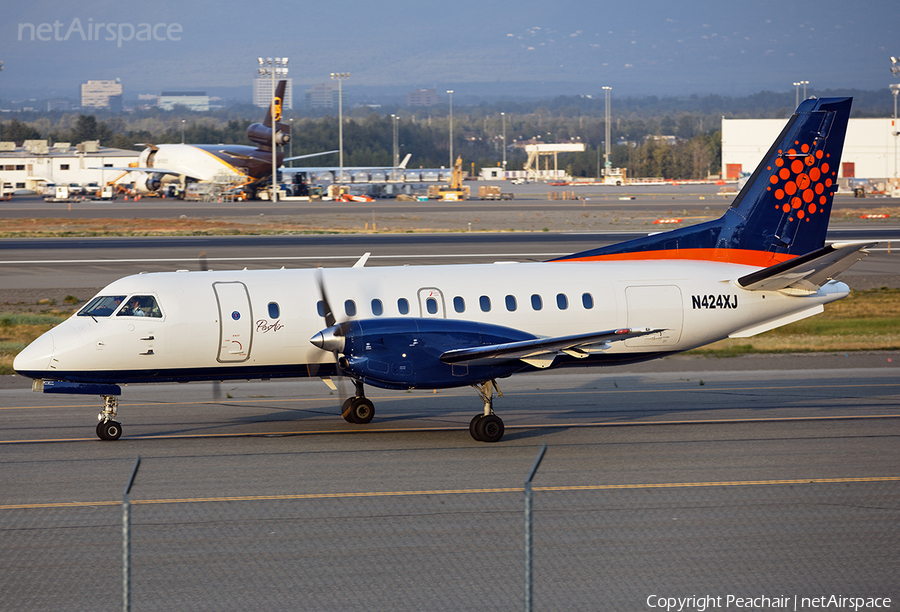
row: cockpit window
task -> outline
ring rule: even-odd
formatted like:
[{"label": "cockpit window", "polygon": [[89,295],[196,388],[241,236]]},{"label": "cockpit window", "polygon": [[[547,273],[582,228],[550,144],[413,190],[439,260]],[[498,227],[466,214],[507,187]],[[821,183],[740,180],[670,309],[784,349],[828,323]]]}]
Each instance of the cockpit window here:
[{"label": "cockpit window", "polygon": [[124,301],[125,295],[117,295],[115,296],[99,296],[94,298],[84,307],[78,312],[78,316],[106,317],[111,315],[120,305]]},{"label": "cockpit window", "polygon": [[147,295],[134,295],[129,298],[126,303],[117,314],[117,316],[127,316],[144,317],[161,318],[162,314],[154,297]]}]

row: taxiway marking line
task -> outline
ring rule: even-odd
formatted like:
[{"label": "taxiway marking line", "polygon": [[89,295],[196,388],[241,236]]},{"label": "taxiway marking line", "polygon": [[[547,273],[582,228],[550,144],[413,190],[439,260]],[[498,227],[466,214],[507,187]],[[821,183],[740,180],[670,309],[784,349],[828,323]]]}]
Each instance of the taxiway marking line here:
[{"label": "taxiway marking line", "polygon": [[[515,425],[505,425],[506,430],[568,429],[583,428],[655,426],[672,425],[698,425],[777,422],[799,422],[878,419],[900,419],[900,414],[879,414],[877,415],[840,415],[744,418],[722,419],[637,421],[632,420],[577,423],[542,423]],[[136,441],[151,440],[178,440],[249,437],[285,437],[326,435],[412,433],[466,431],[469,426],[443,426],[434,427],[340,429],[295,431],[248,432],[226,433],[179,434],[122,436],[122,440]],[[0,440],[0,446],[22,444],[64,442],[100,442],[97,437],[79,438],[8,440]]]},{"label": "taxiway marking line", "polygon": [[[232,496],[197,498],[181,498],[138,500],[131,500],[131,505],[153,505],[185,503],[256,501],[307,500],[419,496],[436,495],[519,493],[525,491],[521,486],[501,488],[451,489],[321,493],[282,495]],[[900,477],[890,477],[818,478],[727,481],[665,483],[602,484],[592,485],[538,486],[532,487],[533,491],[551,492],[617,490],[630,489],[669,489],[703,487],[767,486],[780,485],[866,483],[885,482],[900,482]],[[26,504],[12,504],[0,505],[0,510],[43,509],[109,506],[119,506],[121,501],[90,501],[86,502],[61,502]]]},{"label": "taxiway marking line", "polygon": [[[373,255],[368,260],[421,259],[445,259],[478,258],[488,259],[507,258],[521,258],[531,260],[535,258],[552,258],[568,255],[568,252],[548,252],[544,253],[531,252],[527,253],[495,253],[421,254]],[[197,263],[197,257],[178,258],[113,259],[49,260],[0,260],[0,265],[26,265],[95,264],[148,263]],[[277,256],[255,257],[208,257],[206,262],[303,261],[320,261],[359,260],[359,254],[352,255],[316,256]],[[886,247],[873,247],[868,249],[869,252],[889,252]]]},{"label": "taxiway marking line", "polygon": [[[52,264],[98,264],[121,263],[164,263],[183,262],[194,263],[198,261],[197,257],[177,258],[110,259],[52,260],[0,260],[0,265],[9,265],[20,264],[29,265]],[[372,255],[368,260],[387,259],[431,259],[519,257],[523,258],[546,257],[556,257],[568,254],[567,252],[539,253],[532,252],[528,253],[470,253],[454,254]],[[207,257],[206,262],[249,261],[280,261],[284,260],[295,261],[346,260],[359,260],[359,254],[352,255],[314,256],[276,256],[254,257]]]},{"label": "taxiway marking line", "polygon": [[[705,392],[723,392],[773,390],[836,389],[891,387],[900,387],[900,382],[894,383],[824,385],[802,385],[735,387],[716,387],[711,384],[697,385],[659,389],[622,389],[575,391],[518,391],[504,393],[505,397],[549,395],[610,395],[615,394],[666,393],[690,391]],[[154,402],[136,403],[120,402],[119,407],[136,407],[180,405],[250,404],[292,402],[312,402],[329,401],[328,396],[319,398],[233,398],[223,401],[210,400],[183,402]],[[97,404],[77,404],[71,405],[3,406],[0,410],[30,410],[42,408],[52,409],[65,408],[96,408]],[[423,394],[408,397],[392,396],[371,396],[371,398],[383,401],[421,399],[435,396]],[[445,390],[438,395],[445,397],[463,397],[469,394],[448,392]]]}]

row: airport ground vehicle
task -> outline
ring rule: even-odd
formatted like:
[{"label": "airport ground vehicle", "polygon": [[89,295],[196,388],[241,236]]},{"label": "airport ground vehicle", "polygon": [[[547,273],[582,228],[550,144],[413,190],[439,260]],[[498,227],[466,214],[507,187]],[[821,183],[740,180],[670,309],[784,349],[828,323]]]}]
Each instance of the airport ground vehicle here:
[{"label": "airport ground vehicle", "polygon": [[479,200],[510,200],[514,199],[514,194],[510,193],[503,193],[500,186],[496,185],[483,185],[479,187]]}]

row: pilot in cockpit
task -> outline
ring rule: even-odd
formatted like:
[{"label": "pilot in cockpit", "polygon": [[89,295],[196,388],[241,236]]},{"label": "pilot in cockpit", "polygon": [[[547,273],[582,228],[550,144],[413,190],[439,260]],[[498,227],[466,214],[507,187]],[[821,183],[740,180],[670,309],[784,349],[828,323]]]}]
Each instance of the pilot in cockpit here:
[{"label": "pilot in cockpit", "polygon": [[134,296],[122,310],[121,315],[126,316],[145,316],[146,314],[142,307],[138,298]]}]

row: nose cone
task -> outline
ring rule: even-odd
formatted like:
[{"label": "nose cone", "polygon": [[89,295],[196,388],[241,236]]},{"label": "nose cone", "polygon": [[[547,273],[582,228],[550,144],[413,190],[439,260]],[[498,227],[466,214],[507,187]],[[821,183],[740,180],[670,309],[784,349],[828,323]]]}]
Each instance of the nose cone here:
[{"label": "nose cone", "polygon": [[52,332],[48,331],[35,340],[24,349],[15,357],[13,366],[16,372],[22,375],[34,378],[38,378],[42,375],[47,372],[54,352],[54,343]]},{"label": "nose cone", "polygon": [[339,330],[336,326],[324,329],[313,336],[310,341],[313,345],[324,350],[331,351],[343,351],[346,339],[341,335],[339,335]]}]

